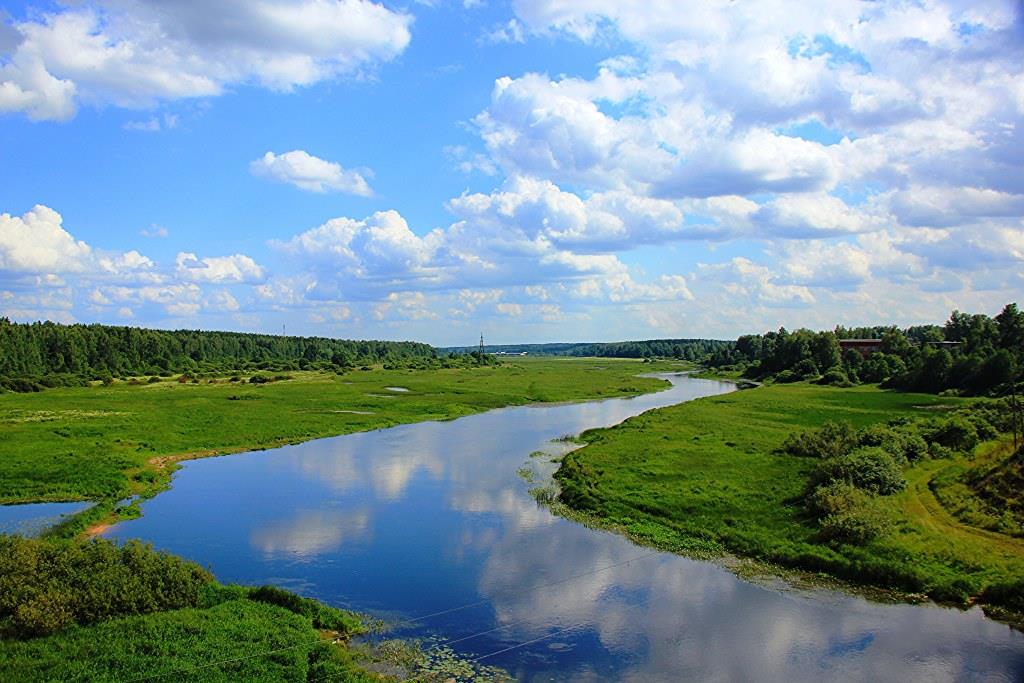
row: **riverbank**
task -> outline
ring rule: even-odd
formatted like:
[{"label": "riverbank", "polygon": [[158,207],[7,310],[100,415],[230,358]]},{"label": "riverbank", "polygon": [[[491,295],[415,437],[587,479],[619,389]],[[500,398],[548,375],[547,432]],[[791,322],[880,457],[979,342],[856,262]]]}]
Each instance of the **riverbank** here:
[{"label": "riverbank", "polygon": [[904,468],[907,488],[878,502],[889,522],[887,532],[861,546],[824,539],[802,503],[817,461],[778,451],[790,434],[819,427],[827,421],[846,421],[859,428],[901,417],[916,419],[939,407],[963,404],[961,399],[885,391],[872,386],[841,389],[801,383],[771,386],[714,397],[652,411],[615,427],[583,433],[584,447],[566,457],[556,476],[563,488],[563,500],[586,519],[652,545],[679,552],[709,555],[728,553],[910,594],[925,594],[943,601],[969,605],[994,588],[1012,585],[1024,575],[1024,540],[967,525],[942,509],[930,488],[947,468],[970,465],[970,457],[921,461]]},{"label": "riverbank", "polygon": [[497,367],[418,370],[354,370],[346,373],[292,372],[284,379],[262,384],[250,384],[245,375],[190,382],[167,381],[139,385],[117,382],[110,386],[52,389],[38,394],[0,394],[0,420],[5,438],[0,443],[0,503],[92,500],[98,504],[62,524],[54,533],[72,537],[93,526],[139,515],[138,503],[166,488],[179,461],[254,450],[426,420],[447,420],[504,406],[628,396],[658,390],[666,385],[660,380],[635,376],[642,371],[680,369],[680,363],[649,363],[609,359],[524,359],[509,360]]},{"label": "riverbank", "polygon": [[273,586],[251,587],[221,584],[198,565],[132,541],[119,547],[102,539],[92,543],[57,543],[0,535],[0,679],[22,682],[184,680],[221,681],[256,680],[298,682],[328,680],[368,683],[403,680],[442,681],[453,675],[472,674],[477,681],[511,681],[505,671],[468,662],[447,650],[427,650],[406,641],[352,642],[375,627],[374,621],[345,610],[333,608]]}]

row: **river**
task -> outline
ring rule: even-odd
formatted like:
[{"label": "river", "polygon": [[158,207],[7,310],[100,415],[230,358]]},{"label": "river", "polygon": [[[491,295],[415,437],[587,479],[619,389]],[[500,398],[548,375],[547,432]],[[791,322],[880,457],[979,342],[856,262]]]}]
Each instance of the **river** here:
[{"label": "river", "polygon": [[621,681],[746,680],[795,682],[829,680],[1024,681],[1024,635],[985,618],[979,609],[962,611],[929,605],[880,604],[836,591],[795,589],[784,584],[757,585],[741,580],[720,565],[637,547],[622,537],[559,518],[535,502],[519,470],[527,465],[544,477],[554,467],[547,458],[528,456],[536,450],[558,453],[566,447],[552,439],[616,423],[647,410],[733,390],[725,383],[673,375],[671,389],[633,398],[560,405],[505,408],[446,422],[427,422],[313,441],[289,447],[184,463],[170,490],[145,503],[141,518],[120,523],[105,534],[112,539],[140,538],[209,567],[221,581],[282,586],[335,605],[405,622],[400,635],[446,638],[457,652],[507,669],[524,681]]}]

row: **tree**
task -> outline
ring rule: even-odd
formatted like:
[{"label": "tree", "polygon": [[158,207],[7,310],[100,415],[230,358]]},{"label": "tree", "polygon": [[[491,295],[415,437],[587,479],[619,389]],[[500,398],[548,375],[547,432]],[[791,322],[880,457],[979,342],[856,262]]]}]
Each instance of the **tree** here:
[{"label": "tree", "polygon": [[999,336],[999,346],[1009,351],[1019,359],[1024,355],[1024,312],[1019,311],[1016,303],[1010,303],[1005,306],[995,319]]},{"label": "tree", "polygon": [[817,333],[812,342],[812,349],[813,359],[820,370],[824,373],[829,369],[841,365],[842,360],[841,350],[837,339],[833,333],[827,332]]}]

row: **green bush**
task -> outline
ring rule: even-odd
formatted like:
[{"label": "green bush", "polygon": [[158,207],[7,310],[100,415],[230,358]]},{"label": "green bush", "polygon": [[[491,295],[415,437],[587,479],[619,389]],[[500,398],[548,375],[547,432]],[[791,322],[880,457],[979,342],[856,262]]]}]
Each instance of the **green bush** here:
[{"label": "green bush", "polygon": [[250,591],[248,595],[249,599],[281,607],[289,611],[309,618],[315,628],[327,629],[349,634],[361,631],[361,624],[357,617],[348,612],[327,606],[315,600],[302,597],[294,593],[273,586],[265,585]]},{"label": "green bush", "polygon": [[928,441],[956,451],[967,452],[971,451],[980,442],[976,427],[965,416],[956,415],[940,422],[934,423],[923,430],[924,438]]},{"label": "green bush", "polygon": [[834,513],[823,518],[819,522],[820,535],[824,540],[835,541],[857,545],[863,545],[883,534],[890,527],[887,519],[870,500],[866,506],[853,508]]},{"label": "green bush", "polygon": [[985,589],[982,594],[982,600],[987,603],[1012,609],[1020,613],[1024,613],[1024,579],[1013,582],[1005,582],[992,584]]},{"label": "green bush", "polygon": [[848,375],[839,367],[831,367],[817,382],[823,385],[831,385],[843,387],[854,386]]},{"label": "green bush", "polygon": [[849,454],[828,459],[822,462],[812,475],[812,481],[819,485],[826,485],[835,482],[845,482],[860,489],[881,495],[888,495],[903,489],[907,485],[901,470],[891,455],[881,448],[858,448]]},{"label": "green bush", "polygon": [[846,454],[857,446],[859,437],[853,427],[847,422],[826,422],[820,429],[792,434],[783,442],[782,451],[800,457],[829,458]]},{"label": "green bush", "polygon": [[212,576],[198,565],[153,549],[133,540],[120,547],[103,539],[83,543],[53,543],[13,536],[0,536],[0,629],[8,635],[27,637],[52,633],[74,623],[89,624],[116,616],[147,613],[198,605],[203,586],[212,581]]},{"label": "green bush", "polygon": [[815,362],[809,358],[805,358],[797,363],[793,368],[792,372],[803,379],[808,379],[817,377],[820,374],[819,369]]}]

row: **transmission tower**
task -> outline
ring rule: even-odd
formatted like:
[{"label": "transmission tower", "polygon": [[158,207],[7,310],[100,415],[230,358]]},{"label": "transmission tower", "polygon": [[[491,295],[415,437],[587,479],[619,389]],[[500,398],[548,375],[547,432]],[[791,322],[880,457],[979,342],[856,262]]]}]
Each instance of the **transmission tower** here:
[{"label": "transmission tower", "polygon": [[484,338],[481,332],[479,347],[478,361],[481,366],[483,363],[485,349],[484,342]]}]

